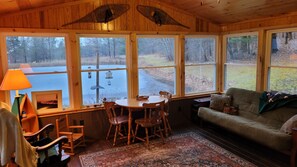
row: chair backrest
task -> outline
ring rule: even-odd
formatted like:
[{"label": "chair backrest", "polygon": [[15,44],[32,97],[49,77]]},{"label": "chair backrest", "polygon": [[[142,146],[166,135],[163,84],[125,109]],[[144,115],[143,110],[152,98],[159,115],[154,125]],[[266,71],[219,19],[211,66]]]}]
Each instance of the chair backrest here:
[{"label": "chair backrest", "polygon": [[67,114],[63,117],[59,117],[61,118],[56,119],[56,127],[57,137],[60,137],[59,132],[69,132],[69,123],[68,116]]},{"label": "chair backrest", "polygon": [[104,105],[106,113],[111,124],[112,123],[117,123],[117,117],[115,109],[115,102],[104,102]]},{"label": "chair backrest", "polygon": [[172,94],[170,92],[164,91],[160,91],[159,94],[161,97],[167,98],[168,101],[167,102],[165,106],[165,107],[164,111],[168,113],[169,111],[169,104],[172,98]]},{"label": "chair backrest", "polygon": [[165,91],[161,91],[160,90],[159,95],[168,99],[169,100],[171,100],[172,96],[173,95],[169,92]]},{"label": "chair backrest", "polygon": [[6,103],[4,102],[0,102],[0,108],[3,108],[9,111],[11,111],[11,107]]},{"label": "chair backrest", "polygon": [[144,109],[145,113],[144,114],[144,118],[153,118],[160,119],[161,117],[161,112],[164,111],[165,100],[162,100],[164,101],[153,103],[143,103],[143,105],[142,105]]}]

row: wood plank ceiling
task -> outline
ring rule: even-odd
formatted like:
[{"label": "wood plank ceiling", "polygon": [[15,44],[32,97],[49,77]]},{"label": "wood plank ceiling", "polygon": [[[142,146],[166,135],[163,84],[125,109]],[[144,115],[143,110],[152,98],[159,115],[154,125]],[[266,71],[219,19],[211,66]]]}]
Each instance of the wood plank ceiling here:
[{"label": "wood plank ceiling", "polygon": [[[198,17],[203,18],[218,24],[225,24],[237,22],[254,19],[264,18],[282,15],[284,14],[297,13],[297,0],[157,0],[157,1],[171,5],[188,12]],[[53,5],[66,3],[75,1],[79,1],[84,2],[83,0],[0,0],[0,15],[5,14],[22,11],[24,10]]]}]

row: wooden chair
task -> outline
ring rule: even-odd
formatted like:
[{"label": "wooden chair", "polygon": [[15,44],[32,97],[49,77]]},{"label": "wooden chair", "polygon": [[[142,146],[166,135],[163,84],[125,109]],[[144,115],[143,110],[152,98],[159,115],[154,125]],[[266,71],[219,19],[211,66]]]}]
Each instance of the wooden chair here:
[{"label": "wooden chair", "polygon": [[11,108],[7,103],[3,102],[0,101],[0,108],[3,108],[9,111],[11,111]]},{"label": "wooden chair", "polygon": [[66,152],[71,155],[75,155],[74,150],[77,146],[85,146],[84,131],[84,126],[80,125],[72,126],[69,125],[69,121],[67,113],[65,116],[58,119],[56,119],[56,129],[57,137],[63,136],[67,136],[68,140],[68,143],[64,144],[63,147],[65,149],[70,150],[70,152]]},{"label": "wooden chair", "polygon": [[[117,114],[116,109],[117,108],[115,104],[115,102],[104,102],[104,105],[106,113],[107,114],[110,125],[107,133],[106,140],[110,139],[109,138],[112,127],[113,126],[115,126],[115,130],[113,142],[113,146],[115,146],[116,145],[117,137],[120,136],[120,139],[127,138],[127,136],[126,136],[121,133],[121,125],[126,124],[128,124],[128,116],[124,116],[122,110],[120,114]],[[133,135],[133,130],[132,133]]]},{"label": "wooden chair", "polygon": [[[149,148],[149,138],[152,137],[156,136],[161,137],[161,138],[164,144],[165,142],[162,130],[160,126],[161,126],[162,122],[162,113],[164,109],[165,101],[161,101],[163,102],[151,103],[143,103],[144,113],[144,118],[138,119],[135,120],[136,126],[135,134],[133,140],[134,143],[135,139],[137,139],[142,140],[140,141],[146,142],[146,147]],[[138,137],[137,134],[139,126],[145,128],[146,137],[144,138]],[[150,128],[154,128],[153,130],[153,134],[149,135],[149,131],[147,130]],[[156,133],[159,132],[159,134]]]},{"label": "wooden chair", "polygon": [[163,119],[164,129],[166,137],[167,137],[169,136],[167,135],[172,133],[172,131],[169,121],[168,116],[169,118],[169,105],[171,101],[172,97],[172,94],[166,91],[161,91],[160,90],[159,95],[168,99],[168,101],[165,105],[165,107],[162,119]]}]

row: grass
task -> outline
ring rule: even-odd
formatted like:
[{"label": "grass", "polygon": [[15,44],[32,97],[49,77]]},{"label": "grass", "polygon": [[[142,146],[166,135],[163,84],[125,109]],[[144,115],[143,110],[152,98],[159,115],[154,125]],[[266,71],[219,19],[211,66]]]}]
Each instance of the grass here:
[{"label": "grass", "polygon": [[243,89],[255,90],[256,88],[256,66],[251,65],[247,66],[235,65],[227,65],[227,70],[225,78],[226,78],[225,83],[226,89],[232,87],[245,88]]},{"label": "grass", "polygon": [[[185,78],[186,92],[193,92],[206,91],[212,89],[215,81],[215,68],[211,65],[206,65],[202,66],[186,66]],[[247,65],[245,66],[228,64],[226,67],[227,73],[226,71],[225,81],[226,89],[232,87],[236,87],[243,88],[251,90],[255,90],[256,86],[256,65]],[[288,93],[297,93],[297,69],[291,68],[272,68],[270,75],[270,89],[273,90],[284,91]],[[152,55],[139,56],[139,63],[141,67],[164,66],[174,66],[174,61],[168,61],[166,57],[159,54],[150,54]],[[154,68],[154,69],[145,70],[156,79],[166,83],[173,83],[174,76],[172,68]],[[116,58],[105,56],[107,57],[100,57],[100,64],[110,64],[121,65],[126,64],[126,58],[125,54],[120,56],[116,56]],[[66,64],[65,60],[63,61],[58,61],[46,62],[34,63],[30,63],[31,66],[39,67],[42,66],[53,66],[62,65],[62,66]],[[81,60],[82,64],[92,65],[96,65],[96,57],[86,57]],[[10,64],[11,67],[19,67],[21,64]]]}]

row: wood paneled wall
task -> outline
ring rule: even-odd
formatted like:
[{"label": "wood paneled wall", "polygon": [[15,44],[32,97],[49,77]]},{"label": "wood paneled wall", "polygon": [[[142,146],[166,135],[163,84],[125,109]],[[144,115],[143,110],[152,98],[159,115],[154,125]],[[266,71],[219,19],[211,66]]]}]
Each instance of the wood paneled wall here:
[{"label": "wood paneled wall", "polygon": [[[30,10],[22,12],[6,15],[0,17],[0,28],[23,28],[46,29],[68,29],[91,30],[114,31],[173,31],[196,32],[196,31],[203,32],[219,32],[220,28],[219,26],[210,22],[194,16],[190,14],[160,2],[139,0],[89,0],[85,1],[79,1],[67,3],[62,5],[58,5]],[[98,7],[107,4],[129,4],[131,9],[118,18],[106,24],[100,23],[79,23],[73,24],[63,27],[61,26],[78,19],[84,16]],[[136,9],[137,5],[145,5],[159,8],[165,11],[178,22],[191,28],[188,29],[180,26],[168,25],[159,26],[154,23],[140,14]]]},{"label": "wood paneled wall", "polygon": [[285,28],[296,27],[297,25],[297,12],[295,12],[293,13],[276,17],[272,17],[261,19],[250,20],[236,23],[224,25],[221,26],[221,31],[223,32],[242,31],[244,32],[262,29],[269,30],[267,29],[272,29]]}]

